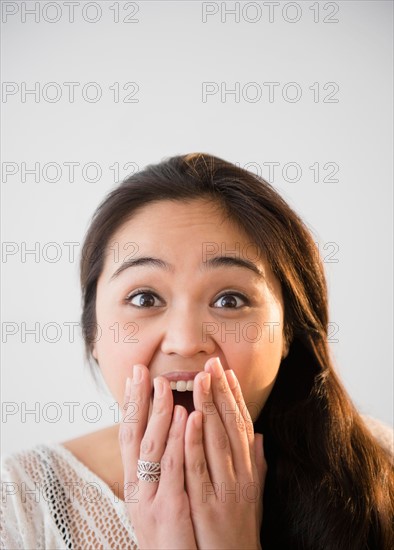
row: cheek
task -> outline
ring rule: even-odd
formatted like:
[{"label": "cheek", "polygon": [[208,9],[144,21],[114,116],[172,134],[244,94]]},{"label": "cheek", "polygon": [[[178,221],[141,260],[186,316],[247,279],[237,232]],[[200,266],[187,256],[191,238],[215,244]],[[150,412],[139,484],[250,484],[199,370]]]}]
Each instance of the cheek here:
[{"label": "cheek", "polygon": [[274,384],[278,373],[281,361],[282,345],[282,337],[273,338],[271,334],[266,330],[257,341],[252,343],[244,341],[227,349],[226,357],[229,358],[228,364],[234,371],[240,384],[245,402],[254,421],[260,413],[262,408],[267,400]]},{"label": "cheek", "polygon": [[133,365],[137,363],[148,365],[151,357],[152,346],[147,345],[148,341],[153,342],[153,339],[141,338],[140,328],[137,323],[130,321],[130,317],[121,312],[116,312],[102,303],[96,309],[98,329],[97,340],[95,344],[95,353],[104,380],[108,389],[114,398],[119,404],[123,403],[126,378],[132,376]]},{"label": "cheek", "polygon": [[263,359],[254,364],[250,363],[245,368],[237,369],[233,369],[237,377],[241,387],[244,400],[254,421],[258,416],[268,398],[274,384],[276,376],[281,362],[269,363]]},{"label": "cheek", "polygon": [[99,338],[97,340],[95,347],[98,359],[101,364],[107,364],[110,359],[112,364],[123,365],[127,360],[131,361],[133,354],[138,348],[139,339],[138,336],[139,328],[137,323],[131,321],[126,308],[121,306],[116,302],[116,298],[98,289],[98,293],[96,305],[96,314]]}]

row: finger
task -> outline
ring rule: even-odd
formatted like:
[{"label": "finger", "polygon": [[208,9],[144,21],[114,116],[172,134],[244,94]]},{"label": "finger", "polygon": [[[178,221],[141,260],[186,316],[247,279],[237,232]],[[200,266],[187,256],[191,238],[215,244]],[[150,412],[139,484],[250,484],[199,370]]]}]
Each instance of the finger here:
[{"label": "finger", "polygon": [[258,481],[258,490],[256,496],[259,502],[259,506],[256,507],[256,514],[257,520],[256,524],[261,528],[263,500],[265,481],[267,470],[267,464],[264,457],[263,438],[263,434],[255,433],[255,468],[257,473]]},{"label": "finger", "polygon": [[160,481],[157,492],[157,496],[163,495],[164,498],[170,495],[176,496],[184,493],[185,489],[184,468],[184,444],[185,430],[187,419],[187,411],[183,406],[175,405],[172,420],[164,453],[161,459],[161,474]]},{"label": "finger", "polygon": [[[226,479],[235,480],[235,474],[232,453],[229,437],[213,401],[211,386],[211,374],[206,372],[199,372],[194,379],[193,395],[195,410],[202,412],[203,434],[203,440],[205,455],[207,461],[209,474],[212,481],[223,481]],[[204,380],[209,383],[204,388]]]},{"label": "finger", "polygon": [[147,422],[149,405],[151,390],[151,381],[148,369],[143,365],[134,365],[133,372],[133,377],[126,389],[122,411],[122,419],[119,429],[119,442],[123,464],[125,483],[137,483],[136,470],[137,460],[139,455],[141,440],[143,436]]},{"label": "finger", "polygon": [[[143,461],[160,462],[164,453],[170,427],[173,408],[173,397],[169,382],[165,377],[159,376],[154,379],[154,395],[152,413],[140,445],[139,459]],[[142,499],[149,500],[154,497],[158,489],[160,482],[151,482],[139,479],[139,493]]]},{"label": "finger", "polygon": [[256,461],[256,448],[254,428],[252,419],[247,406],[246,405],[239,382],[236,377],[234,371],[230,370],[226,370],[225,372],[229,385],[243,417],[245,422],[247,437],[248,437],[250,458],[253,468],[256,473],[257,470],[257,475],[260,476],[257,466]]},{"label": "finger", "polygon": [[214,488],[210,478],[203,443],[203,417],[201,411],[194,411],[189,416],[187,420],[185,438],[185,475],[186,489],[191,502],[206,502],[209,496],[213,495],[216,500]]},{"label": "finger", "polygon": [[240,385],[233,370],[226,370],[225,374],[232,392],[235,400],[241,413],[245,423],[246,431],[247,436],[249,444],[250,454],[254,462],[254,430],[253,421],[251,417],[248,409],[245,403]]},{"label": "finger", "polygon": [[212,387],[213,399],[228,435],[232,452],[233,462],[235,471],[239,475],[251,472],[251,463],[250,449],[245,421],[236,401],[229,385],[228,380],[219,358],[215,358],[206,362],[205,370],[211,372],[212,378]]},{"label": "finger", "polygon": [[265,479],[267,471],[267,465],[264,454],[263,439],[263,434],[255,433],[254,449],[255,451],[255,462],[258,475],[259,479],[259,483],[262,491],[264,490]]}]

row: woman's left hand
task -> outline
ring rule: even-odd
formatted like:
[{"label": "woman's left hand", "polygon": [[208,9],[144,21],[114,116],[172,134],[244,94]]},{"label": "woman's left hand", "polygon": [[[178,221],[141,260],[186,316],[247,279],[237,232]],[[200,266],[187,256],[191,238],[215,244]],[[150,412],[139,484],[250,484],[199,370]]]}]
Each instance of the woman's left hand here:
[{"label": "woman's left hand", "polygon": [[224,371],[218,359],[210,359],[205,366],[205,372],[211,372],[211,387],[206,393],[201,382],[204,374],[200,373],[195,377],[193,393],[195,411],[189,415],[186,427],[185,440],[185,481],[191,509],[191,516],[198,548],[207,549],[260,549],[260,531],[262,519],[262,500],[267,466],[264,456],[262,434],[254,434],[253,423],[243,398],[242,391],[233,371],[228,370]]}]

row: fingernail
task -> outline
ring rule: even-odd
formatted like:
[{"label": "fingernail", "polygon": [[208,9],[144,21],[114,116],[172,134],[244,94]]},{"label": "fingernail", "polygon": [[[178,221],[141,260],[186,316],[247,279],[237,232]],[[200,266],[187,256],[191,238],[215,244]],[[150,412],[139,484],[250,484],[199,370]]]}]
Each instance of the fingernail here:
[{"label": "fingernail", "polygon": [[136,365],[134,365],[133,370],[133,382],[134,384],[138,384],[141,382],[142,376],[142,369],[140,366]]},{"label": "fingernail", "polygon": [[237,384],[237,380],[234,371],[231,369],[225,371],[227,378],[227,379],[229,383],[230,389],[234,389],[235,388]]},{"label": "fingernail", "polygon": [[220,379],[222,375],[222,367],[219,358],[215,358],[215,360],[211,362],[210,367],[211,365],[211,368],[215,377],[215,378]]},{"label": "fingernail", "polygon": [[164,386],[163,381],[159,378],[155,377],[153,382],[154,382],[155,397],[160,397],[163,395],[164,391]]},{"label": "fingernail", "polygon": [[210,390],[211,382],[211,377],[210,373],[206,373],[205,375],[201,377],[201,381],[202,387],[204,392],[208,394]]}]

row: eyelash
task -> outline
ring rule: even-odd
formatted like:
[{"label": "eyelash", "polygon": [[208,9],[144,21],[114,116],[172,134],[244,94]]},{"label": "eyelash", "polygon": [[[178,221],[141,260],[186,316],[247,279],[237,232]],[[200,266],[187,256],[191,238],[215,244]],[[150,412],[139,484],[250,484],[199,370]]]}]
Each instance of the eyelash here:
[{"label": "eyelash", "polygon": [[[133,298],[140,295],[145,294],[153,296],[159,300],[161,299],[156,293],[146,289],[138,289],[126,297],[125,302],[133,307],[140,309],[151,309],[159,306],[148,306],[150,307],[142,306],[138,306],[130,303]],[[236,307],[232,308],[226,307],[216,307],[216,309],[231,309],[236,310],[246,306],[250,306],[250,300],[244,295],[236,291],[232,292],[225,292],[216,298],[214,302],[215,303],[222,298],[226,296],[234,296],[239,298],[243,300],[246,304]]]}]

